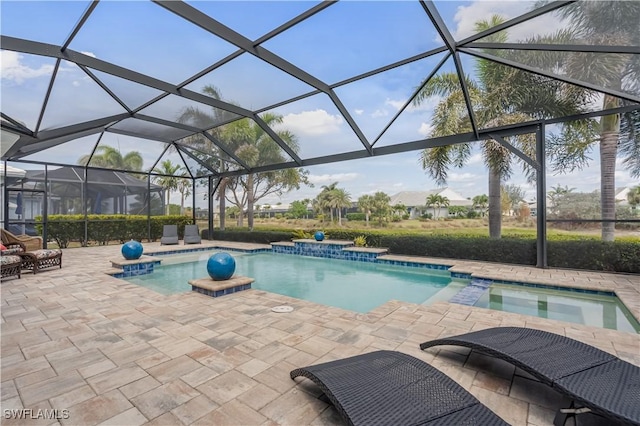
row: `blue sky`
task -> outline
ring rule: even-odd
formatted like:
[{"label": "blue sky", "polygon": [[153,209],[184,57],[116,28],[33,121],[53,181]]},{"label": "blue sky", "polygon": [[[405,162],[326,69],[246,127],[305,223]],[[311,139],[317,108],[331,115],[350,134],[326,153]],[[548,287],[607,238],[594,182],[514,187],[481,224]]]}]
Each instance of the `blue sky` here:
[{"label": "blue sky", "polygon": [[[371,2],[339,2],[292,29],[267,41],[263,46],[329,84],[443,45],[417,1]],[[69,48],[177,84],[237,49],[206,31],[191,25],[155,4],[143,1],[102,1]],[[260,205],[314,197],[322,186],[337,181],[354,198],[381,190],[389,194],[407,190],[428,190],[437,186],[419,166],[419,151],[402,154],[310,167],[310,179],[316,187],[259,201]],[[436,55],[334,90],[367,138],[372,142],[443,56]],[[309,86],[246,53],[186,86],[196,92],[209,83],[219,88],[224,99],[254,110],[312,90]],[[271,110],[284,117],[283,127],[297,134],[302,159],[363,148],[361,143],[326,95],[321,94]],[[2,110],[33,129],[54,65],[53,59],[2,51]],[[41,128],[73,124],[124,110],[74,64],[63,62]],[[1,2],[2,34],[61,45],[86,7],[87,2]],[[189,3],[252,40],[273,29],[315,4],[307,1],[253,2],[193,2]],[[509,19],[530,9],[532,2],[510,1],[436,1],[436,6],[457,40],[473,34],[473,23],[497,13]],[[432,111],[440,99],[433,97],[419,106],[410,106],[374,145],[383,146],[429,137]],[[447,185],[467,198],[487,192],[487,174],[477,149],[465,168],[452,170]],[[583,192],[599,189],[598,152],[592,152],[593,161],[585,170],[566,175],[548,175],[548,186],[567,185]],[[143,154],[146,169],[151,167],[164,147],[162,143],[109,133],[100,143],[126,151],[137,150]],[[80,157],[90,152],[98,137],[88,137],[32,156],[33,160],[75,164]],[[129,106],[134,108],[159,94],[152,89],[96,72]],[[547,16],[511,28],[510,37],[514,40],[563,27],[560,19]],[[191,103],[173,95],[141,112],[170,120]],[[516,167],[509,183],[521,185],[531,199],[536,192]],[[638,184],[621,168],[617,169],[617,187]],[[465,72],[473,74],[473,59],[462,56]],[[453,71],[453,64],[449,60],[440,71]],[[137,120],[130,120],[122,126],[142,126]],[[29,165],[12,164],[26,169]],[[165,158],[177,159],[174,153]]]}]

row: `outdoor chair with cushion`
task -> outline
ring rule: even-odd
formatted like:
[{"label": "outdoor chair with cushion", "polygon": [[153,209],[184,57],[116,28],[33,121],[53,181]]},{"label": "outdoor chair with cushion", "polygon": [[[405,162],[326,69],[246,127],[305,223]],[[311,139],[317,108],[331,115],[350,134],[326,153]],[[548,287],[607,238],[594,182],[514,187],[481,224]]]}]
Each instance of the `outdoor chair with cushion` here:
[{"label": "outdoor chair with cushion", "polygon": [[199,232],[198,225],[185,225],[184,236],[184,244],[197,244],[201,243],[201,238]]},{"label": "outdoor chair with cushion", "polygon": [[349,425],[479,425],[508,425],[504,421],[463,388],[442,372],[421,360],[397,351],[378,351],[293,370],[290,374],[292,379],[301,376],[311,379],[320,389],[328,400]]},{"label": "outdoor chair with cushion", "polygon": [[22,269],[31,270],[34,274],[44,269],[55,267],[62,268],[62,250],[58,249],[39,249],[41,250],[27,251],[19,255],[22,257]]},{"label": "outdoor chair with cushion", "polygon": [[24,250],[20,247],[14,248],[8,248],[2,244],[2,249],[0,255],[0,264],[1,272],[0,274],[3,279],[7,277],[16,276],[19,278],[21,277],[21,272],[22,258],[17,254],[11,254],[14,253],[18,253]]},{"label": "outdoor chair with cushion", "polygon": [[441,345],[463,346],[506,361],[520,368],[556,390],[570,397],[574,401],[569,409],[562,409],[556,414],[555,425],[564,424],[568,417],[587,412],[592,412],[613,421],[628,424],[640,425],[640,368],[599,349],[567,337],[544,331],[519,327],[498,327],[425,342],[420,345],[421,349]]},{"label": "outdoor chair with cushion", "polygon": [[161,239],[161,245],[170,245],[179,243],[178,230],[177,225],[164,225],[163,230],[163,235]]},{"label": "outdoor chair with cushion", "polygon": [[34,250],[38,250],[43,248],[43,242],[42,237],[37,236],[21,235],[15,235],[7,230],[3,229],[0,229],[2,243],[6,246],[10,244],[18,242],[23,243],[28,251]]}]

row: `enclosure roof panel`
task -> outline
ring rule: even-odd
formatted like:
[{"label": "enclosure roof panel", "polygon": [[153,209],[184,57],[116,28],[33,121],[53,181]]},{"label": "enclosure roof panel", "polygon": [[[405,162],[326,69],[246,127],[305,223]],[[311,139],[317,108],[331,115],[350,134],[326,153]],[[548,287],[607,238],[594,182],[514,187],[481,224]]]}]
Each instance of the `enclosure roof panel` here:
[{"label": "enclosure roof panel", "polygon": [[[548,1],[497,2],[489,1],[244,1],[63,1],[31,2],[2,1],[0,49],[2,56],[2,159],[6,161],[46,161],[48,152],[56,153],[54,164],[78,165],[80,160],[102,155],[106,145],[124,157],[134,151],[143,157],[140,171],[149,172],[168,159],[182,166],[175,175],[187,177],[246,173],[304,166],[421,149],[443,143],[461,143],[484,138],[504,125],[532,125],[543,120],[561,121],[605,111],[631,111],[640,108],[640,2]],[[457,109],[448,111],[450,127],[433,131],[441,100],[452,94],[458,97]],[[557,93],[573,102],[555,110],[544,106]],[[488,105],[511,104],[509,113],[496,116],[488,111]]]}]

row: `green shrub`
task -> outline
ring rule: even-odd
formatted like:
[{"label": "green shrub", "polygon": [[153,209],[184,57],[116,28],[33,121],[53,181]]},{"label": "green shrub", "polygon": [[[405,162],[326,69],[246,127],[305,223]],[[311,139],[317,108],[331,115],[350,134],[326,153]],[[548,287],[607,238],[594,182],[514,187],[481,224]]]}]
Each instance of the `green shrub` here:
[{"label": "green shrub", "polygon": [[268,244],[272,242],[285,241],[291,241],[292,230],[257,230],[249,231],[248,228],[232,228],[222,231],[217,229],[212,232],[212,238],[215,240],[220,240],[257,243],[262,244]]},{"label": "green shrub", "polygon": [[[417,235],[415,230],[352,230],[340,228],[324,229],[332,239],[357,241],[364,238],[368,246],[389,248],[391,254],[399,254],[508,263],[527,265],[535,265],[537,260],[535,232],[520,232],[505,231],[502,238],[497,240],[471,232],[463,234],[448,234],[444,231]],[[612,271],[630,273],[640,273],[640,241],[632,238],[619,238],[615,242],[607,243],[600,241],[597,236],[580,238],[570,235],[549,235],[548,242],[548,263],[550,267],[577,269]],[[281,229],[263,229],[251,231],[235,228],[230,231],[214,231],[214,239],[249,242],[266,243],[289,240],[292,232]],[[298,230],[312,235],[313,230]]]},{"label": "green shrub", "polygon": [[347,213],[345,217],[346,217],[347,220],[352,221],[365,221],[366,219],[366,217],[365,213]]},{"label": "green shrub", "polygon": [[[183,215],[163,216],[153,216],[149,219],[146,215],[87,215],[86,220],[84,215],[49,215],[47,222],[48,238],[54,240],[60,248],[67,248],[70,242],[80,242],[83,246],[92,241],[102,245],[107,244],[111,241],[116,241],[123,243],[131,239],[141,241],[145,240],[154,241],[162,237],[164,224],[177,224],[180,238],[184,236],[184,225],[193,223],[191,218]],[[42,226],[40,225],[38,230],[42,234]],[[85,222],[86,226],[86,240],[85,237]],[[42,220],[39,216],[36,221]]]},{"label": "green shrub", "polygon": [[367,243],[366,236],[362,235],[358,236],[359,237],[354,238],[354,245],[357,247],[367,247]]},{"label": "green shrub", "polygon": [[301,229],[297,229],[292,232],[292,237],[295,239],[309,239],[313,237],[311,233]]}]

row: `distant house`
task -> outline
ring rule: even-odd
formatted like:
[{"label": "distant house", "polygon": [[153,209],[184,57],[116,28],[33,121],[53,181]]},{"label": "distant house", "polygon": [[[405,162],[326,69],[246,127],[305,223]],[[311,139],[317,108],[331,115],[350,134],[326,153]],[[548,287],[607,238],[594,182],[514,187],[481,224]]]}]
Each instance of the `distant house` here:
[{"label": "distant house", "polygon": [[628,198],[627,199],[629,191],[630,193],[631,187],[618,187],[620,188],[616,188],[615,196],[615,200],[616,204],[623,206],[625,206],[629,205]]},{"label": "distant house", "polygon": [[[447,198],[450,206],[462,206],[471,208],[473,204],[471,200],[465,198],[460,194],[449,188],[441,188],[427,191],[406,191],[400,192],[391,196],[390,205],[402,204],[406,206],[411,219],[417,218],[426,213],[434,214],[434,206],[426,207],[426,199],[431,195],[437,194]],[[447,207],[440,207],[439,211],[434,215],[441,218],[448,217],[449,211]]]}]

